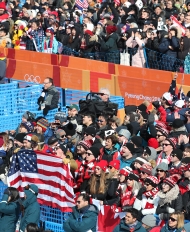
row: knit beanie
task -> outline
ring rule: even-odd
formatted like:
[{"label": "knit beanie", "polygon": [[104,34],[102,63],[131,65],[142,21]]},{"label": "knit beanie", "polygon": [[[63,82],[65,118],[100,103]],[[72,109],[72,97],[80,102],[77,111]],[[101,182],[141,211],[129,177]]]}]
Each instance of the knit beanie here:
[{"label": "knit beanie", "polygon": [[151,151],[149,147],[145,147],[144,149],[144,153],[147,154],[148,154],[149,157],[151,155]]},{"label": "knit beanie", "polygon": [[158,169],[165,171],[165,172],[168,171],[168,164],[164,162],[161,163],[155,168]]},{"label": "knit beanie", "polygon": [[123,136],[129,140],[130,136],[131,138],[131,133],[126,129],[121,129],[118,133],[118,135],[122,135]]},{"label": "knit beanie", "polygon": [[162,181],[167,184],[171,187],[173,188],[177,183],[178,179],[176,176],[173,176],[166,178]]},{"label": "knit beanie", "polygon": [[92,146],[93,142],[92,140],[83,140],[79,142],[78,145],[82,146],[85,150],[87,150]]},{"label": "knit beanie", "polygon": [[148,146],[153,148],[156,149],[159,147],[159,143],[158,143],[157,139],[153,138],[150,138],[148,141]]},{"label": "knit beanie", "polygon": [[105,172],[106,172],[108,164],[108,162],[106,160],[102,160],[96,164],[96,168],[98,166],[99,167]]},{"label": "knit beanie", "polygon": [[146,158],[141,157],[137,157],[135,160],[135,162],[140,164],[141,165],[148,163],[147,162]]},{"label": "knit beanie", "polygon": [[150,147],[149,148],[151,152],[151,155],[147,157],[148,161],[151,160],[156,160],[157,154],[157,152],[154,148]]},{"label": "knit beanie", "polygon": [[174,149],[171,154],[171,155],[175,155],[181,162],[181,160],[183,156],[183,152],[179,149]]},{"label": "knit beanie", "polygon": [[92,135],[90,136],[95,137],[96,133],[96,128],[91,126],[87,127],[85,130],[85,134]]},{"label": "knit beanie", "polygon": [[85,30],[85,34],[89,34],[87,35],[92,36],[94,35],[92,31],[88,30]]},{"label": "knit beanie", "polygon": [[175,138],[167,138],[166,140],[170,143],[173,148],[175,149],[177,143],[177,139]]},{"label": "knit beanie", "polygon": [[46,29],[46,33],[50,33],[52,36],[54,33],[54,29],[51,27],[50,27]]},{"label": "knit beanie", "polygon": [[142,223],[150,227],[151,227],[151,228],[156,226],[156,218],[152,215],[147,215],[142,218]]},{"label": "knit beanie", "polygon": [[136,147],[141,147],[142,145],[142,137],[138,136],[134,136],[131,138],[131,142],[132,141],[135,146],[136,144]]},{"label": "knit beanie", "polygon": [[134,171],[130,172],[130,174],[128,176],[128,178],[134,180],[138,182],[139,181],[139,177],[137,173]]},{"label": "knit beanie", "polygon": [[140,171],[142,171],[149,175],[152,175],[152,167],[151,166],[147,164],[143,164],[140,169]]},{"label": "knit beanie", "polygon": [[161,128],[167,129],[167,128],[166,124],[160,121],[157,121],[157,124],[155,125],[156,129]]},{"label": "knit beanie", "polygon": [[144,181],[144,183],[150,183],[155,189],[159,183],[158,179],[156,178],[158,177],[152,176],[148,176]]},{"label": "knit beanie", "polygon": [[33,126],[32,122],[22,122],[21,125],[22,126],[26,128],[28,132],[29,133],[30,133],[34,130],[34,126]]},{"label": "knit beanie", "polygon": [[63,129],[65,132],[67,136],[73,136],[76,132],[76,126],[77,128],[76,124],[69,123],[63,127]]},{"label": "knit beanie", "polygon": [[23,137],[23,141],[26,140],[31,143],[32,141],[32,134],[26,134],[24,138]]},{"label": "knit beanie", "polygon": [[106,30],[107,34],[111,34],[117,30],[117,27],[113,25],[112,27],[112,25],[108,25],[106,28]]},{"label": "knit beanie", "polygon": [[160,132],[163,136],[168,137],[169,131],[167,129],[158,127],[158,128],[155,129]]},{"label": "knit beanie", "polygon": [[126,167],[122,169],[121,169],[119,173],[127,177],[130,173],[131,171],[132,173],[132,169],[130,167]]},{"label": "knit beanie", "polygon": [[37,125],[41,127],[42,128],[42,132],[45,132],[47,129],[49,125],[48,121],[46,119],[42,118],[41,119],[37,121]]},{"label": "knit beanie", "polygon": [[63,112],[57,112],[54,117],[55,120],[59,120],[61,124],[62,124],[62,123],[67,121],[67,117],[65,113]]},{"label": "knit beanie", "polygon": [[129,151],[133,154],[135,149],[134,146],[134,144],[130,143],[126,143],[122,145],[126,147],[127,147]]},{"label": "knit beanie", "polygon": [[172,124],[172,127],[176,129],[177,129],[184,126],[184,122],[180,119],[175,119]]},{"label": "knit beanie", "polygon": [[120,161],[118,160],[113,160],[109,162],[109,166],[113,167],[118,170],[120,169]]},{"label": "knit beanie", "polygon": [[98,159],[99,154],[100,156],[100,151],[96,146],[92,146],[87,150],[90,150],[96,159],[97,157]]},{"label": "knit beanie", "polygon": [[15,140],[20,141],[18,142],[23,143],[23,140],[26,135],[25,133],[20,133],[16,134],[16,135],[14,139]]},{"label": "knit beanie", "polygon": [[56,132],[56,136],[59,140],[63,135],[66,135],[65,131],[61,129],[58,129]]}]

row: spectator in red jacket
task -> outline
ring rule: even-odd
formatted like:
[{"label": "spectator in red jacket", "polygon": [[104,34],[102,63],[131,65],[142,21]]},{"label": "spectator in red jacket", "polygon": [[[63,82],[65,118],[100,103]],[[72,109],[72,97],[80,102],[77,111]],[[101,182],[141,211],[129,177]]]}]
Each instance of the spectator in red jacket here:
[{"label": "spectator in red jacket", "polygon": [[6,20],[10,17],[9,16],[6,12],[6,7],[5,2],[0,2],[0,22],[4,20]]}]

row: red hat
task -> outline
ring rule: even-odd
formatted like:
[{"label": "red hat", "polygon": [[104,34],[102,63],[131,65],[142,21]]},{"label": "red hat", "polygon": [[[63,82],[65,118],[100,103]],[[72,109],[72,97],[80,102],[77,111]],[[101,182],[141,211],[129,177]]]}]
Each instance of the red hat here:
[{"label": "red hat", "polygon": [[56,15],[54,16],[58,17],[58,12],[57,11],[54,11],[50,12],[50,15]]},{"label": "red hat", "polygon": [[132,170],[130,167],[126,167],[122,169],[121,169],[119,173],[127,177],[130,173]]},{"label": "red hat", "polygon": [[79,142],[78,145],[82,146],[85,150],[87,150],[92,146],[93,142],[92,140],[83,140]]},{"label": "red hat", "polygon": [[53,36],[54,32],[53,28],[49,27],[51,28],[47,28],[46,31],[46,33],[51,33]]},{"label": "red hat", "polygon": [[170,143],[173,148],[175,149],[177,143],[177,139],[175,138],[167,138],[166,140]]},{"label": "red hat", "polygon": [[106,28],[106,32],[109,34],[111,34],[117,30],[117,27],[116,26],[108,25]]},{"label": "red hat", "polygon": [[109,166],[111,166],[118,170],[120,169],[120,161],[118,160],[112,160],[111,162],[110,160]]},{"label": "red hat", "polygon": [[145,180],[144,182],[146,183],[146,182],[150,183],[153,187],[157,187],[157,186],[159,183],[158,179],[156,178],[158,177],[152,176],[148,176]]},{"label": "red hat", "polygon": [[102,160],[96,164],[96,168],[98,166],[99,167],[105,172],[106,172],[108,164],[108,162],[106,160]]},{"label": "red hat", "polygon": [[142,171],[149,175],[152,175],[152,167],[151,166],[147,164],[143,164],[140,168],[140,171]]},{"label": "red hat", "polygon": [[189,171],[190,171],[190,163],[189,163],[183,167],[180,167],[180,170],[184,171],[182,172]]},{"label": "red hat", "polygon": [[178,178],[177,176],[173,176],[166,178],[162,181],[167,184],[171,187],[174,187],[179,179]]},{"label": "red hat", "polygon": [[93,36],[94,35],[92,31],[88,30],[87,31],[86,29],[85,34],[87,34],[91,36]]},{"label": "red hat", "polygon": [[159,147],[159,145],[158,141],[154,138],[150,138],[148,141],[148,146],[154,148],[155,149]]},{"label": "red hat", "polygon": [[168,169],[168,174],[169,172],[170,176],[178,174],[176,175],[182,175],[183,173],[184,168],[180,167],[181,168],[173,168],[169,170]]},{"label": "red hat", "polygon": [[5,2],[0,2],[0,9],[2,9],[6,10],[6,6]]}]

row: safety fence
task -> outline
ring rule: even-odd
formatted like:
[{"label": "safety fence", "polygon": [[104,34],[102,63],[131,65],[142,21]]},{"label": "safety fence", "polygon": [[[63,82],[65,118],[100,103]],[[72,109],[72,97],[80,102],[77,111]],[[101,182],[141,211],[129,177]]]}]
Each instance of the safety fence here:
[{"label": "safety fence", "polygon": [[[16,129],[20,122],[21,122],[22,116],[25,111],[30,111],[35,113],[36,117],[43,116],[43,112],[38,110],[37,100],[41,93],[43,85],[39,84],[20,81],[16,81],[11,78],[10,83],[0,85],[0,97],[1,101],[0,116],[0,120],[1,122],[0,127],[0,131],[12,130]],[[46,117],[49,122],[54,122],[54,116],[56,112],[61,111],[67,113],[66,106],[73,104],[78,104],[80,99],[85,99],[88,92],[76,90],[68,89],[64,89],[57,87],[60,96],[59,100],[59,104],[57,109],[51,110],[48,113]],[[118,105],[118,109],[124,109],[124,98],[117,96],[113,96],[109,99]]]}]

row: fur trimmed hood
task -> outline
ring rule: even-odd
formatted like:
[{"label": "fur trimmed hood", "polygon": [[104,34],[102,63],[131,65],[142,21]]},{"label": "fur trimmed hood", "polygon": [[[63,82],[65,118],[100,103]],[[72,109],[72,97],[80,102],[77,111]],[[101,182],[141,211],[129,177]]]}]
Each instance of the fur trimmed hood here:
[{"label": "fur trimmed hood", "polygon": [[179,189],[178,185],[175,185],[169,192],[165,193],[164,193],[161,191],[158,192],[157,196],[160,198],[158,203],[161,207],[167,203],[170,203],[178,197],[179,193]]}]

